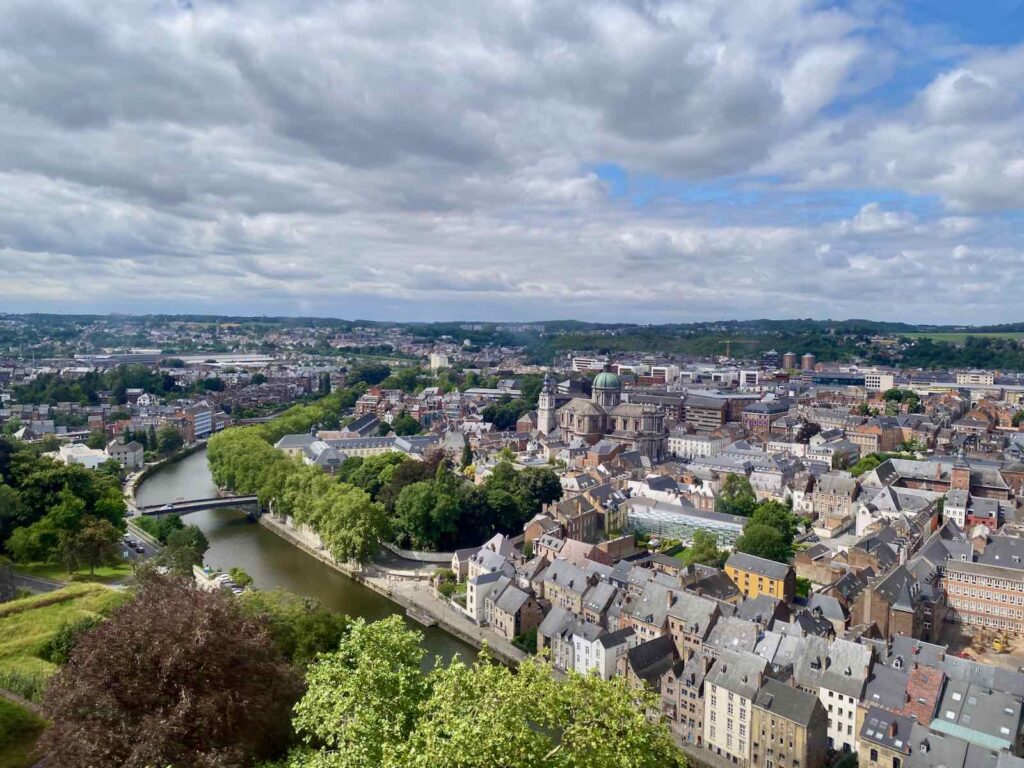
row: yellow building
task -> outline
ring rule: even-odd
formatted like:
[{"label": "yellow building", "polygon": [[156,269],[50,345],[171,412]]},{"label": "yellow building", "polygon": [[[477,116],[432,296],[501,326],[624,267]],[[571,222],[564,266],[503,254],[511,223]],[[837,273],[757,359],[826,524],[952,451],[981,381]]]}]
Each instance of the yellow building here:
[{"label": "yellow building", "polygon": [[724,569],[726,574],[746,598],[754,598],[762,594],[781,599],[788,604],[795,598],[796,576],[792,565],[774,561],[735,551],[727,561]]}]

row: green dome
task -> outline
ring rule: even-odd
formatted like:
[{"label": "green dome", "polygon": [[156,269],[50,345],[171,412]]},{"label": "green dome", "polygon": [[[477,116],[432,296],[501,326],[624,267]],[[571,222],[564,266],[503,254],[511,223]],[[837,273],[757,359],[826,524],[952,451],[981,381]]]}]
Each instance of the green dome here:
[{"label": "green dome", "polygon": [[605,371],[597,375],[593,382],[593,388],[598,389],[612,389],[617,390],[621,389],[621,384],[619,378],[613,373]]}]

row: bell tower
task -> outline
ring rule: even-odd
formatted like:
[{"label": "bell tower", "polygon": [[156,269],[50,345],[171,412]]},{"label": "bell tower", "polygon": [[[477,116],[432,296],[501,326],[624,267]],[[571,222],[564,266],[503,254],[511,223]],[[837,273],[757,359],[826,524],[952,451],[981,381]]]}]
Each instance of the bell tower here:
[{"label": "bell tower", "polygon": [[541,391],[538,397],[538,409],[537,416],[538,430],[545,435],[549,434],[556,428],[556,393],[555,386],[550,374],[546,374]]}]

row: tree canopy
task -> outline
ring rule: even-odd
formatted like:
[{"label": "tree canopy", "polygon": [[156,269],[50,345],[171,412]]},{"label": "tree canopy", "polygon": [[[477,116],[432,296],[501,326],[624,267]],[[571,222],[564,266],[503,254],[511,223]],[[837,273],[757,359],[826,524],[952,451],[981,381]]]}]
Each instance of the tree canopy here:
[{"label": "tree canopy", "polygon": [[51,763],[69,768],[146,768],[150,766],[188,765],[203,768],[240,768],[279,754],[290,742],[289,711],[301,692],[301,678],[280,654],[264,621],[244,616],[236,600],[224,593],[205,592],[186,581],[149,574],[134,598],[103,622],[78,636],[68,661],[52,679],[45,694],[44,712],[52,724],[40,742],[41,752]]},{"label": "tree canopy", "polygon": [[629,689],[623,677],[610,680],[570,673],[565,681],[555,681],[547,664],[533,658],[514,671],[492,662],[486,653],[472,666],[459,661],[424,673],[419,633],[408,629],[397,616],[371,624],[356,622],[335,653],[323,656],[308,670],[308,690],[296,707],[295,728],[307,746],[294,752],[288,764],[294,768],[319,766],[405,768],[527,768],[578,768],[682,766],[684,762],[663,722],[650,722],[645,713],[659,708],[652,693]]},{"label": "tree canopy", "polygon": [[743,475],[730,473],[726,477],[716,498],[716,511],[723,513],[749,517],[753,512],[757,502],[753,489],[748,479]]}]

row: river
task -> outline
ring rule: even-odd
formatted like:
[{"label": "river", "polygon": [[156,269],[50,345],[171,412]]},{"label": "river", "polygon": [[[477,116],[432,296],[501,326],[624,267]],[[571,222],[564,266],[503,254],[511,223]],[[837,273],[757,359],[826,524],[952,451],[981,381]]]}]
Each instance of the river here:
[{"label": "river", "polygon": [[[219,509],[192,513],[184,518],[185,523],[197,525],[209,540],[210,546],[205,558],[205,564],[217,569],[242,568],[253,578],[254,586],[264,589],[283,588],[295,593],[316,598],[330,609],[350,616],[376,620],[401,611],[394,603],[315,559],[263,527],[248,520],[245,514],[236,510]],[[138,503],[143,506],[168,503],[180,499],[208,498],[218,494],[211,477],[204,452],[198,452],[155,473],[141,484],[137,492]],[[467,661],[476,658],[476,649],[435,627],[425,628],[407,619],[408,624],[422,632],[429,661],[438,656],[446,661],[457,654]]]}]

